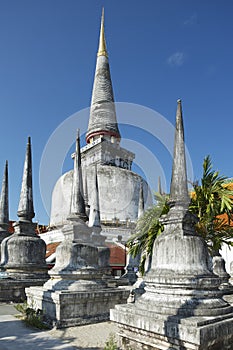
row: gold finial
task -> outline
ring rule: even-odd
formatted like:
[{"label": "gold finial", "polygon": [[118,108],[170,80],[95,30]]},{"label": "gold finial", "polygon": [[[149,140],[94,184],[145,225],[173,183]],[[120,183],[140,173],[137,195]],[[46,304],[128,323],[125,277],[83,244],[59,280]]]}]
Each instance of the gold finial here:
[{"label": "gold finial", "polygon": [[99,46],[97,56],[104,56],[108,57],[107,53],[105,37],[104,30],[104,8],[102,9],[101,26],[100,31]]}]

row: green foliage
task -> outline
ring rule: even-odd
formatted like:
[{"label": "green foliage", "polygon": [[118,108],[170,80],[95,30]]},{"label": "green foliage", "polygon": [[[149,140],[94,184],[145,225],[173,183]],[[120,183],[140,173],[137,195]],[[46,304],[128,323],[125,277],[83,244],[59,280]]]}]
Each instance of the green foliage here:
[{"label": "green foliage", "polygon": [[134,257],[141,253],[141,259],[139,267],[139,271],[143,274],[145,273],[145,263],[147,258],[151,256],[153,248],[154,241],[157,236],[163,231],[163,226],[159,220],[162,215],[167,214],[169,210],[168,201],[168,197],[157,193],[155,195],[156,205],[148,209],[144,214],[138,221],[136,227],[135,234],[128,240],[127,245],[129,249],[129,253]]},{"label": "green foliage", "polygon": [[[200,186],[198,183],[193,184],[193,190],[189,210],[198,217],[199,221],[196,226],[197,232],[204,238],[208,245],[211,254],[220,249],[223,242],[233,247],[233,243],[228,239],[233,238],[233,228],[230,224],[233,220],[233,216],[232,212],[233,206],[233,193],[225,176],[219,176],[219,172],[212,170],[212,165],[210,157],[208,156],[204,159],[203,166],[203,173]],[[135,258],[139,253],[141,257],[139,270],[143,275],[145,272],[145,263],[148,258],[152,256],[153,245],[156,238],[163,230],[163,226],[159,220],[161,216],[168,213],[169,209],[168,200],[168,196],[157,194],[155,195],[156,205],[148,209],[138,221],[136,227],[135,234],[129,240],[127,244],[129,248],[129,253]],[[225,215],[220,217],[223,213]]]},{"label": "green foliage", "polygon": [[104,350],[116,350],[118,349],[114,334],[110,334],[109,338],[108,339],[105,344]]},{"label": "green foliage", "polygon": [[[204,159],[203,166],[203,173],[200,186],[197,182],[193,185],[194,191],[189,209],[192,213],[196,214],[199,219],[199,221],[196,226],[197,231],[205,240],[208,244],[211,254],[220,249],[222,244],[226,242],[229,246],[233,244],[228,240],[233,237],[233,228],[229,225],[233,218],[232,216],[233,200],[233,191],[226,182],[226,177],[219,175],[219,172],[213,171],[210,157],[208,156]],[[223,213],[225,216],[220,217]]]},{"label": "green foliage", "polygon": [[18,304],[14,305],[14,306],[16,309],[18,311],[23,314],[24,314],[28,306],[27,305],[26,300],[25,302]]},{"label": "green foliage", "polygon": [[26,302],[23,302],[25,303],[15,305],[15,307],[22,315],[22,320],[29,326],[31,326],[40,329],[46,329],[50,328],[43,322],[43,315],[42,310],[39,310],[35,311],[34,309],[30,308]]}]

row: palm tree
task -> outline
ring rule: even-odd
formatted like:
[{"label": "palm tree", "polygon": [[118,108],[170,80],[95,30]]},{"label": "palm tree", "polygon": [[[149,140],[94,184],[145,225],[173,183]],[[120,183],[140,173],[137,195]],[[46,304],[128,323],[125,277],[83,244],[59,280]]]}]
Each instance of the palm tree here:
[{"label": "palm tree", "polygon": [[[204,238],[208,245],[211,256],[220,249],[223,243],[233,246],[233,244],[230,240],[233,236],[233,228],[231,225],[233,218],[232,210],[233,208],[233,192],[230,185],[226,183],[227,178],[219,175],[218,171],[212,171],[212,165],[210,157],[208,156],[204,159],[203,166],[203,173],[200,186],[198,183],[193,184],[193,191],[191,194],[191,202],[189,208],[190,212],[194,213],[198,217],[199,221],[196,225],[197,232]],[[169,210],[168,195],[155,194],[156,205],[147,210],[143,216],[137,222],[135,234],[129,240],[127,244],[129,248],[129,253],[135,258],[139,253],[141,256],[139,270],[143,275],[145,271],[145,261],[152,256],[153,245],[156,238],[163,230],[163,226],[159,220],[162,215],[167,214]]]},{"label": "palm tree", "polygon": [[203,166],[203,173],[200,186],[198,183],[193,184],[194,192],[191,197],[191,201],[189,209],[192,213],[196,214],[199,219],[199,221],[196,226],[197,232],[204,238],[208,245],[211,254],[212,254],[220,249],[222,244],[225,243],[232,246],[232,242],[228,239],[233,238],[233,228],[231,225],[233,218],[232,210],[233,208],[233,191],[229,183],[226,183],[227,178],[223,176],[220,176],[218,171],[213,171],[210,157],[208,156],[204,159]]},{"label": "palm tree", "polygon": [[168,196],[155,193],[156,205],[146,210],[143,216],[138,219],[135,231],[135,234],[131,236],[127,243],[129,249],[128,253],[134,257],[140,255],[140,261],[139,270],[143,275],[145,272],[145,264],[148,257],[150,265],[150,260],[152,255],[153,246],[155,238],[163,231],[163,226],[159,220],[160,216],[168,213],[169,209],[168,200]]}]

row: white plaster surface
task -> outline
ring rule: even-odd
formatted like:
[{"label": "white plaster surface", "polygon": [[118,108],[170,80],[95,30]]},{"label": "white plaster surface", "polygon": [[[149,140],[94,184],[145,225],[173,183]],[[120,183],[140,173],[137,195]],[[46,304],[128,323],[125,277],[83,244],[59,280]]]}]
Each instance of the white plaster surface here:
[{"label": "white plaster surface", "polygon": [[[139,192],[141,177],[135,173],[131,171],[114,166],[98,165],[97,169],[100,206],[100,212],[101,220],[111,220],[115,217],[123,221],[129,219],[136,222],[138,215]],[[50,225],[58,225],[64,223],[69,213],[71,194],[71,190],[73,171],[69,171],[62,176],[57,182],[53,191],[51,212]],[[88,202],[91,203],[92,199],[92,194],[94,190],[94,176],[93,167],[89,166],[84,172],[87,180],[87,192]],[[148,190],[148,186],[144,180],[143,183],[144,197],[146,201],[146,207],[152,203],[151,194]]]}]

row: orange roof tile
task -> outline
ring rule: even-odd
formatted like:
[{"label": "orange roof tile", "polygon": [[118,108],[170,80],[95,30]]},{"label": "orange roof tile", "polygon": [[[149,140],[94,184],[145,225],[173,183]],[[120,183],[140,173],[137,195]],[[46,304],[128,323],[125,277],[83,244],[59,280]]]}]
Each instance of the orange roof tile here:
[{"label": "orange roof tile", "polygon": [[118,246],[115,244],[108,243],[107,245],[110,249],[110,258],[109,260],[110,266],[125,266],[126,254],[125,249],[121,248],[123,247]]},{"label": "orange roof tile", "polygon": [[47,244],[46,249],[46,258],[47,258],[54,253],[55,253],[56,249],[61,242],[57,242],[55,243],[51,243]]}]

